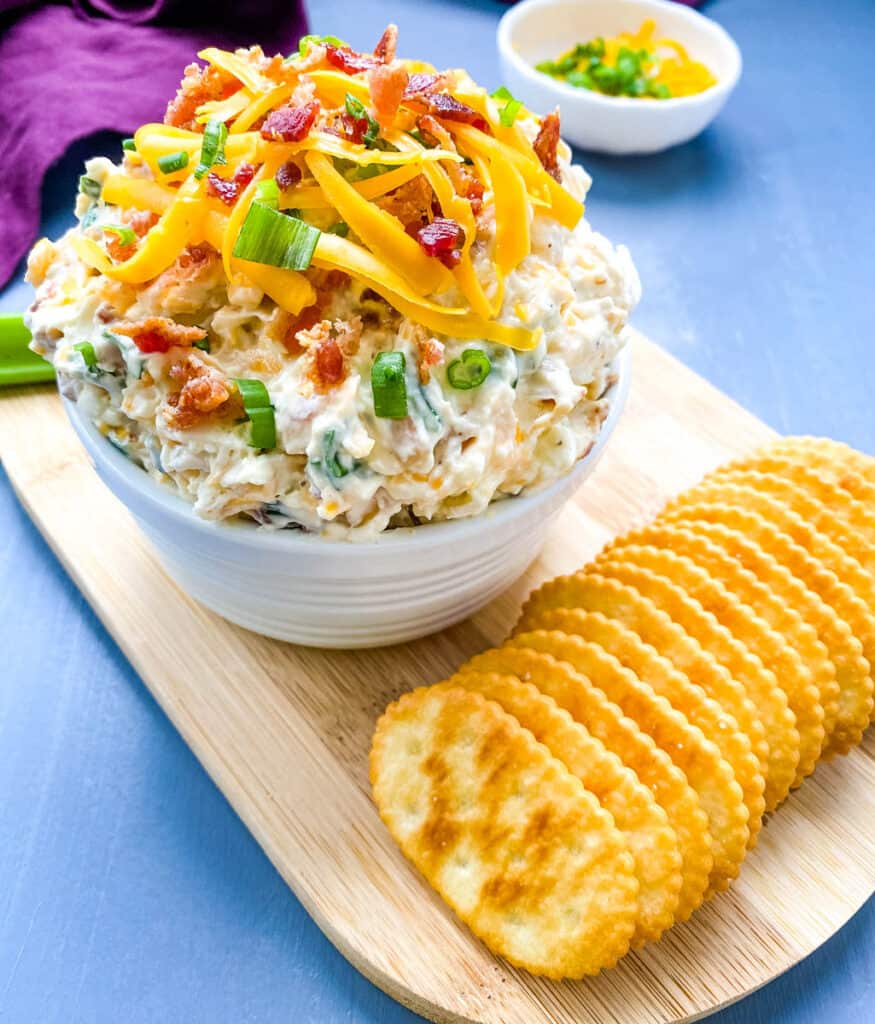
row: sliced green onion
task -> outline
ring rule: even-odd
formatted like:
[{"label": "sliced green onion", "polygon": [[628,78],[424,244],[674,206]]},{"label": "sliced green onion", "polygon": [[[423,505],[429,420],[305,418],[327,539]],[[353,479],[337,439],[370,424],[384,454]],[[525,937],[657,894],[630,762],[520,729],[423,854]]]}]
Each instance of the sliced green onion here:
[{"label": "sliced green onion", "polygon": [[471,348],[463,350],[460,359],[453,360],[447,368],[447,379],[452,387],[459,390],[469,390],[479,387],[490,373],[491,369],[491,363],[486,353],[479,349]]},{"label": "sliced green onion", "polygon": [[237,378],[235,381],[242,398],[246,415],[250,422],[250,446],[262,449],[271,449],[276,447],[276,428],[274,410],[266,387],[262,381],[255,379]]},{"label": "sliced green onion", "polygon": [[136,152],[136,146],[135,139],[131,137],[132,138],[126,138],[122,140],[122,147],[124,151],[132,152]]},{"label": "sliced green onion", "polygon": [[491,98],[497,99],[510,100],[514,98],[509,89],[505,86],[501,86],[490,94]]},{"label": "sliced green onion", "polygon": [[262,204],[276,210],[279,204],[279,188],[275,179],[265,179],[257,183],[255,197],[254,201]]},{"label": "sliced green onion", "polygon": [[196,341],[192,342],[192,347],[200,350],[209,353],[211,349],[210,341],[208,337],[205,337]]},{"label": "sliced green onion", "polygon": [[405,357],[402,352],[379,352],[372,366],[371,373],[371,383],[375,415],[381,418],[401,419],[408,417],[408,407],[405,371]]},{"label": "sliced green onion", "polygon": [[219,119],[210,119],[205,127],[199,163],[194,172],[195,179],[201,180],[214,165],[225,165],[227,161],[224,152],[224,147],[228,133],[227,123]]},{"label": "sliced green onion", "polygon": [[515,99],[511,99],[506,104],[499,112],[499,120],[501,125],[505,127],[511,127],[514,123],[522,107],[522,101]]},{"label": "sliced green onion", "polygon": [[87,175],[81,175],[79,179],[79,191],[90,198],[99,198],[101,193],[101,186],[99,182]]},{"label": "sliced green onion", "polygon": [[326,470],[329,476],[335,479],[339,479],[347,475],[351,471],[341,463],[337,452],[336,433],[333,428],[325,433],[323,440],[324,461]]},{"label": "sliced green onion", "polygon": [[357,98],[350,93],[346,93],[345,100],[345,109],[347,114],[351,117],[357,120],[366,119],[368,124],[368,128],[363,137],[363,141],[366,146],[371,147],[376,141],[378,137],[380,129],[379,123],[373,118],[363,103]]},{"label": "sliced green onion", "polygon": [[349,233],[349,225],[343,221],[339,221],[328,229],[328,234],[336,235],[340,237],[347,237]]},{"label": "sliced green onion", "polygon": [[259,203],[253,202],[248,212],[234,246],[233,255],[238,258],[286,269],[303,270],[309,267],[321,232],[298,218],[288,216]]},{"label": "sliced green onion", "polygon": [[133,244],[137,241],[137,236],[133,229],[125,225],[110,224],[101,226],[102,231],[113,234],[118,238],[119,242],[122,246],[127,246]]},{"label": "sliced green onion", "polygon": [[187,151],[178,151],[172,153],[163,155],[157,158],[157,162],[159,169],[166,174],[170,174],[183,169],[189,164],[189,155]]},{"label": "sliced green onion", "polygon": [[86,366],[90,370],[97,370],[97,359],[94,347],[90,342],[80,342],[73,345],[74,350],[81,354]]},{"label": "sliced green onion", "polygon": [[[310,43],[319,44],[327,44],[339,47],[348,45],[336,36],[330,35],[323,36],[311,34],[302,37],[299,41],[299,46],[298,55],[302,57],[305,56]],[[286,58],[288,60],[294,58]]]}]

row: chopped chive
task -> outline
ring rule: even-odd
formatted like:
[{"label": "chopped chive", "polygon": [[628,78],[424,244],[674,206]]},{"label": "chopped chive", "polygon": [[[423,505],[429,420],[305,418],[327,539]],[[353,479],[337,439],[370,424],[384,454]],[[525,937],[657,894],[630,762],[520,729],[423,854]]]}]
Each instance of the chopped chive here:
[{"label": "chopped chive", "polygon": [[279,186],[274,178],[262,180],[258,182],[256,188],[255,201],[274,210],[278,209],[279,203]]},{"label": "chopped chive", "polygon": [[90,342],[80,342],[73,345],[74,350],[80,353],[88,370],[97,370],[97,359],[94,347]]},{"label": "chopped chive", "polygon": [[490,94],[491,98],[498,99],[511,100],[514,98],[509,89],[505,86],[501,86]]},{"label": "chopped chive", "polygon": [[227,123],[219,119],[210,119],[205,127],[199,162],[194,172],[195,179],[201,180],[214,165],[225,165],[227,161],[224,152],[224,147],[228,133]]},{"label": "chopped chive", "polygon": [[469,390],[479,387],[490,373],[491,369],[491,363],[486,353],[479,349],[471,348],[463,350],[460,359],[453,360],[447,368],[447,378],[452,388],[459,390]]},{"label": "chopped chive", "polygon": [[163,155],[157,158],[157,162],[159,169],[166,174],[170,174],[183,169],[189,164],[189,155],[187,151],[178,151],[172,153]]},{"label": "chopped chive", "polygon": [[203,338],[192,342],[192,347],[200,350],[209,353],[211,349],[210,341],[208,337]]},{"label": "chopped chive", "polygon": [[511,127],[514,123],[522,107],[522,101],[515,99],[510,99],[499,112],[499,120],[501,125],[505,127]]},{"label": "chopped chive", "polygon": [[259,203],[253,202],[248,212],[234,246],[233,255],[238,258],[286,269],[303,270],[309,267],[321,232],[298,218],[288,216]]},{"label": "chopped chive", "polygon": [[329,228],[327,233],[341,237],[347,237],[349,233],[349,225],[343,221],[339,221]]},{"label": "chopped chive", "polygon": [[333,428],[325,433],[323,440],[324,463],[326,471],[330,477],[336,480],[346,476],[351,471],[340,460],[337,450],[336,437],[336,431]]},{"label": "chopped chive", "polygon": [[348,45],[336,36],[330,35],[323,36],[312,34],[302,36],[299,41],[298,56],[305,56],[310,44],[327,44],[339,47]]},{"label": "chopped chive", "polygon": [[408,417],[408,406],[405,373],[405,357],[402,352],[379,352],[372,366],[371,373],[371,383],[375,415],[381,418],[401,419]]},{"label": "chopped chive", "polygon": [[346,93],[345,100],[345,109],[347,114],[354,119],[359,120],[365,119],[368,124],[368,128],[363,137],[364,144],[368,147],[372,147],[377,140],[380,129],[379,123],[372,117],[363,103],[350,93]]},{"label": "chopped chive", "polygon": [[132,138],[126,138],[122,140],[122,147],[124,151],[132,152],[136,152],[136,146],[135,139],[131,137]]},{"label": "chopped chive", "polygon": [[84,174],[79,177],[79,191],[90,198],[99,198],[101,193],[101,186],[99,182],[92,178]]},{"label": "chopped chive", "polygon": [[133,244],[137,241],[137,236],[133,229],[125,225],[110,224],[102,226],[101,230],[115,235],[122,246],[127,246]]},{"label": "chopped chive", "polygon": [[250,446],[262,449],[271,449],[276,447],[276,428],[274,410],[266,387],[262,381],[255,379],[237,378],[235,381],[242,398],[246,415],[250,422]]}]

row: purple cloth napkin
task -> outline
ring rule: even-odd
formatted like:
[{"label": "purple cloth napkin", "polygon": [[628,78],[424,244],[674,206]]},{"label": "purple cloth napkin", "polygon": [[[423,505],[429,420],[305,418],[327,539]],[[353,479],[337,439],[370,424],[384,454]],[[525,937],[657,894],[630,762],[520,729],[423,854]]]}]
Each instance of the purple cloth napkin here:
[{"label": "purple cloth napkin", "polygon": [[142,123],[162,120],[166,105],[176,92],[184,68],[206,44],[230,48],[260,42],[267,52],[288,52],[307,29],[301,0],[146,0],[72,0],[72,5],[39,3],[32,0],[0,0],[0,202],[0,288],[5,284],[37,234],[40,216],[40,189],[45,172],[73,141],[103,129],[131,133]]}]

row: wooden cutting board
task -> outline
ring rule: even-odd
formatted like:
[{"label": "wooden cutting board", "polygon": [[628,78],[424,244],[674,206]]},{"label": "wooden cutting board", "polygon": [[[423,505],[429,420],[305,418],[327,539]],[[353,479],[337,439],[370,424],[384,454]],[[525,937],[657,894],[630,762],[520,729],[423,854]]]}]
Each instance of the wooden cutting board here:
[{"label": "wooden cutting board", "polygon": [[0,457],[24,506],[176,727],[323,931],[353,965],[394,998],[433,1020],[509,1024],[646,1024],[694,1019],[744,996],[799,961],[826,940],[865,902],[875,885],[875,735],[849,757],[821,767],[769,822],[731,891],[711,901],[690,921],[594,980],[557,984],[530,977],[499,962],[462,927],[395,848],[370,802],[366,767],[371,728],[384,705],[405,690],[449,675],[465,658],[505,637],[528,590],[541,580],[584,563],[611,536],[656,511],[666,497],[692,483],[716,464],[773,436],[768,428],[650,342],[636,341],[630,404],[600,466],[559,521],[543,554],[520,582],[473,618],[437,636],[400,647],[353,653],[298,648],[249,634],[195,605],[167,578],[133,520],[97,479],[52,390],[36,388],[5,392],[0,399]]}]

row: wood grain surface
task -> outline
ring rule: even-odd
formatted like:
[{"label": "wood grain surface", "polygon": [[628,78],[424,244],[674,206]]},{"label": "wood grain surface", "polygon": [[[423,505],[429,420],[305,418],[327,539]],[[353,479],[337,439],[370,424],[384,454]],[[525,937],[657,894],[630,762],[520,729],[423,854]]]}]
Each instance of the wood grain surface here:
[{"label": "wood grain surface", "polygon": [[155,697],[320,927],[353,964],[393,997],[433,1020],[528,1024],[573,1022],[640,1024],[694,1019],[749,993],[813,951],[858,909],[875,888],[875,744],[871,735],[850,757],[821,767],[766,826],[736,885],[658,943],[626,958],[618,968],[586,982],[558,984],[531,978],[498,962],[462,927],[395,849],[370,802],[365,763],[373,724],[385,704],[407,688],[448,675],[464,658],[504,638],[527,591],[544,578],[577,566],[597,551],[607,538],[653,513],[667,496],[694,482],[708,469],[772,435],[764,425],[649,342],[636,340],[630,405],[599,468],[564,513],[544,552],[522,580],[474,618],[437,636],[398,648],[352,653],[298,649],[248,633],[199,608],[169,581],[127,512],[98,481],[64,416],[58,398],[44,389],[21,390],[0,400],[0,457],[22,502]]}]

